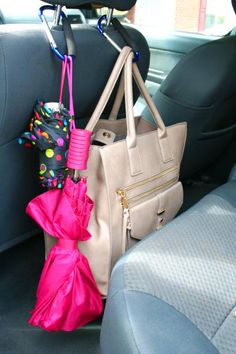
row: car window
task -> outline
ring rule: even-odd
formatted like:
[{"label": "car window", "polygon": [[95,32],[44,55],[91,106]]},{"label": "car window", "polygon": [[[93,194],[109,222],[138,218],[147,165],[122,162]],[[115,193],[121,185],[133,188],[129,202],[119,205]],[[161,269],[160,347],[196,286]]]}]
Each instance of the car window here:
[{"label": "car window", "polygon": [[[231,0],[223,0],[219,1],[211,0],[138,0],[135,6],[131,10],[124,12],[114,10],[114,14],[124,23],[132,24],[147,35],[154,32],[158,34],[170,32],[174,31],[219,36],[224,35],[231,31],[236,25],[236,18],[231,4]],[[14,0],[10,2],[4,0],[0,0],[0,23],[39,23],[38,8],[44,4],[39,0]],[[90,10],[68,9],[63,8],[72,23],[83,23],[88,22],[94,24],[97,18],[101,15],[107,12],[107,9]],[[51,12],[48,19],[52,19]]]},{"label": "car window", "polygon": [[222,0],[220,1],[212,0],[138,0],[136,4],[126,15],[124,21],[133,24],[143,31],[151,31],[155,28],[158,33],[174,31],[179,31],[217,36],[225,35],[235,27],[236,23],[236,18],[231,4],[231,0]]},{"label": "car window", "polygon": [[6,23],[11,23],[9,24],[16,23],[35,23],[40,22],[40,20],[38,16],[38,8],[44,4],[41,1],[37,0],[33,0],[15,1],[17,0],[12,1],[0,0],[0,11],[1,21],[3,24]]},{"label": "car window", "polygon": [[[9,2],[5,0],[0,0],[0,24],[6,24],[29,23],[39,23],[41,22],[38,15],[39,9],[42,6],[48,4],[39,0],[14,0]],[[86,18],[91,18],[90,10],[70,9],[66,9],[64,6],[63,10],[68,17],[71,23],[85,23],[87,22]],[[44,13],[50,23],[53,19],[53,14],[50,10]]]}]

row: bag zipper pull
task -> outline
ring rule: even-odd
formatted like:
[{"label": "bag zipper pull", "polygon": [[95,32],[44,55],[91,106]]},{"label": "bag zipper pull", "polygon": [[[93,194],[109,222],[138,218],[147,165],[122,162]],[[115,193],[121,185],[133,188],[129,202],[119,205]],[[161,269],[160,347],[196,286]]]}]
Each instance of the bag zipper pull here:
[{"label": "bag zipper pull", "polygon": [[128,206],[128,201],[125,190],[119,189],[117,192],[118,196],[119,195],[122,208],[124,209],[128,209],[129,205]]},{"label": "bag zipper pull", "polygon": [[130,217],[130,213],[128,208],[123,208],[123,229],[122,236],[123,234],[122,241],[122,254],[125,252],[129,245],[129,239],[131,235],[131,226]]},{"label": "bag zipper pull", "polygon": [[124,208],[123,211],[125,217],[126,223],[126,230],[131,231],[131,226],[130,215],[129,210],[128,208]]}]

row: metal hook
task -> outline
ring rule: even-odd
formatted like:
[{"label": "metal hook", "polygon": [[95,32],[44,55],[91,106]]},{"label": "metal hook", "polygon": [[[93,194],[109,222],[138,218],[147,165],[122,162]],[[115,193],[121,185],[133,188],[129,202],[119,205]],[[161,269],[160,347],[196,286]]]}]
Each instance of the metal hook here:
[{"label": "metal hook", "polygon": [[[41,20],[45,30],[47,37],[49,41],[50,46],[53,52],[63,61],[65,60],[64,55],[60,52],[56,43],[52,35],[51,30],[49,26],[46,18],[44,14],[44,11],[47,10],[52,10],[54,11],[58,8],[54,5],[46,5],[39,8],[39,16]],[[63,11],[60,11],[60,16],[65,17],[65,15]]]},{"label": "metal hook", "polygon": [[[108,19],[107,15],[102,15],[98,20],[97,24],[97,28],[100,33],[101,34],[109,41],[118,52],[122,52],[120,51],[122,50],[120,46],[116,44],[114,40],[103,30],[102,24],[105,19],[106,23],[106,29],[108,26]],[[138,61],[140,57],[140,53],[137,51],[133,50],[134,56],[134,57],[133,61],[136,62]],[[111,22],[112,24],[113,19],[111,15],[109,22],[109,23]],[[126,43],[129,44],[129,43],[130,42]]]},{"label": "metal hook", "polygon": [[97,24],[97,28],[100,33],[101,34],[109,41],[118,52],[121,52],[122,49],[111,39],[112,38],[108,36],[104,31],[102,27],[102,23],[105,19],[106,21],[106,25],[107,23],[107,17],[108,16],[105,15],[101,16],[98,20]]}]

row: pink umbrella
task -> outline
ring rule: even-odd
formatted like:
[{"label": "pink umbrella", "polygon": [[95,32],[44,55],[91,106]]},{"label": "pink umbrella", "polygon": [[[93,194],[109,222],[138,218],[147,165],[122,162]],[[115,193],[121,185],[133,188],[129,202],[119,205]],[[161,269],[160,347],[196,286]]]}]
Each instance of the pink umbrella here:
[{"label": "pink umbrella", "polygon": [[29,321],[31,325],[38,326],[49,331],[56,331],[60,330],[71,331],[83,325],[99,316],[102,311],[102,300],[93,277],[86,257],[79,251],[77,246],[78,240],[85,241],[91,237],[89,233],[86,229],[93,204],[92,200],[86,195],[86,181],[83,177],[76,185],[68,176],[63,189],[51,190],[44,193],[38,196],[29,203],[26,211],[46,232],[58,238],[58,242],[51,250],[46,260],[37,291],[37,299],[36,304]]},{"label": "pink umbrella", "polygon": [[[91,236],[87,229],[91,211],[93,207],[93,201],[86,195],[87,189],[86,178],[78,178],[75,180],[68,176],[65,182],[63,189],[58,189],[50,190],[34,198],[28,205],[26,211],[42,228],[46,232],[54,237],[58,238],[58,242],[50,251],[44,266],[37,291],[37,299],[35,307],[31,314],[29,323],[34,326],[38,326],[49,331],[72,331],[94,319],[101,314],[103,307],[101,296],[98,290],[87,260],[85,256],[81,254],[77,247],[78,241],[87,241]],[[86,169],[89,148],[90,144],[91,132],[85,130],[77,129],[72,126],[71,136],[74,136],[70,142],[67,165],[70,168]],[[69,60],[68,76],[69,88],[72,87],[72,60]],[[76,147],[73,143],[81,136]]]}]

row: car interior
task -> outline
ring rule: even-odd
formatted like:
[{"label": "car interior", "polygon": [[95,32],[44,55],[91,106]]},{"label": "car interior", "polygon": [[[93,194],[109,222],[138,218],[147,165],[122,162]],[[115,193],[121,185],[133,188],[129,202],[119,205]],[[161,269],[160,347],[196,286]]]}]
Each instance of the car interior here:
[{"label": "car interior", "polygon": [[[139,56],[137,64],[148,90],[166,126],[187,121],[187,138],[180,170],[180,180],[183,184],[184,202],[177,216],[160,230],[155,231],[125,252],[114,266],[110,279],[108,296],[104,301],[104,313],[96,320],[72,332],[47,332],[29,325],[27,321],[34,305],[37,286],[45,258],[44,233],[24,211],[30,200],[44,192],[38,181],[39,156],[37,151],[20,146],[19,138],[29,124],[35,103],[38,98],[46,102],[57,102],[60,79],[61,63],[51,49],[43,26],[38,17],[36,9],[45,4],[55,5],[55,12],[62,7],[70,19],[76,47],[74,66],[74,105],[77,128],[84,128],[93,112],[119,54],[118,49],[97,30],[97,14],[106,9],[118,17],[124,12],[132,15],[132,11],[142,0],[79,0],[61,0],[35,1],[34,9],[30,11],[23,4],[20,12],[14,11],[15,4],[14,0],[8,1],[8,7],[0,0],[0,156],[2,176],[0,187],[0,223],[1,227],[0,248],[0,354],[58,353],[79,354],[187,354],[236,353],[236,269],[235,264],[236,234],[236,76],[234,72],[236,53],[236,40],[234,28],[220,36],[178,33],[163,34],[147,31],[126,21],[122,23]],[[135,84],[133,93],[135,113],[140,114],[147,122],[154,124],[152,116]],[[51,32],[62,53],[66,51],[65,39],[61,24],[54,17]],[[112,23],[106,27],[106,34],[121,48],[129,44]],[[109,118],[119,85],[115,89],[105,108],[102,118]],[[125,117],[125,104],[123,99],[117,118]],[[232,0],[231,10],[236,12],[236,1]],[[159,1],[160,13],[163,3]],[[65,103],[70,98],[65,94]]]}]

